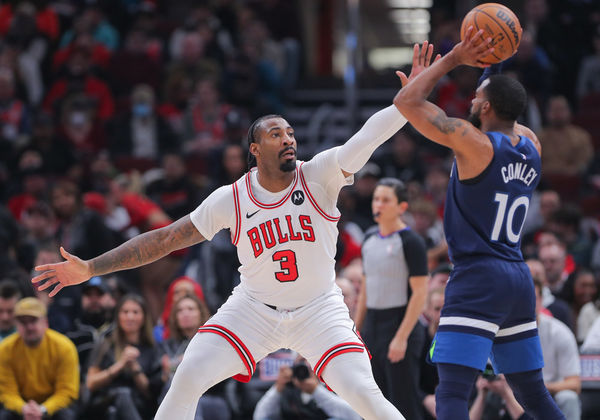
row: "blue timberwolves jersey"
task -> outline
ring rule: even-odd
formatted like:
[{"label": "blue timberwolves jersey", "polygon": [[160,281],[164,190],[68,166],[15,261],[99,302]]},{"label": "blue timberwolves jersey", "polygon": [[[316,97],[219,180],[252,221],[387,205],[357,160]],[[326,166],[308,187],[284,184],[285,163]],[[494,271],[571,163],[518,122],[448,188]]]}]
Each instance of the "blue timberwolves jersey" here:
[{"label": "blue timberwolves jersey", "polygon": [[489,256],[511,261],[523,261],[520,249],[521,232],[532,194],[539,181],[541,173],[541,160],[537,150],[531,140],[522,136],[520,142],[514,147],[508,137],[498,132],[488,132],[487,134],[493,146],[494,156],[488,167],[477,177],[469,180],[459,181],[455,161],[452,168],[445,206],[444,225],[451,259],[455,264],[468,257],[477,256]]}]

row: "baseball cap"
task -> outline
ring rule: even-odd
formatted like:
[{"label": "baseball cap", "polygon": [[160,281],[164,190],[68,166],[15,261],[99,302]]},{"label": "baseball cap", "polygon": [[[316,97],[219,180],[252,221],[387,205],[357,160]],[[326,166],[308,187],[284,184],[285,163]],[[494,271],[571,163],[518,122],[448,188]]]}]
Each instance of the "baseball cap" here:
[{"label": "baseball cap", "polygon": [[40,300],[36,298],[32,297],[26,297],[17,302],[14,312],[15,317],[26,316],[31,316],[37,318],[45,317],[47,313],[46,305]]},{"label": "baseball cap", "polygon": [[105,293],[109,293],[110,291],[109,287],[106,284],[102,278],[102,277],[98,276],[94,276],[87,282],[83,284],[82,292],[84,293],[88,290],[92,288],[96,288],[100,290],[103,294]]}]

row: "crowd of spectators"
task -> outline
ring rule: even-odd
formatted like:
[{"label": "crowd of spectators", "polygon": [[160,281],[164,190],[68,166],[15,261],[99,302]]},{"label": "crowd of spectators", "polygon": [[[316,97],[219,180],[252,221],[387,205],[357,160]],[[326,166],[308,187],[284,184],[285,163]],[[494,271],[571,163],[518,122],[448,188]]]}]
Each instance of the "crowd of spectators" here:
[{"label": "crowd of spectators", "polygon": [[[6,0],[0,6],[0,340],[0,418],[62,418],[151,419],[194,332],[218,309],[239,282],[238,258],[227,231],[217,234],[212,241],[178,252],[143,268],[92,279],[84,285],[65,289],[53,298],[32,288],[30,280],[35,265],[61,261],[59,246],[84,259],[91,258],[144,231],[160,228],[189,213],[214,189],[237,179],[246,171],[245,133],[251,121],[261,114],[284,113],[292,93],[308,79],[301,57],[314,52],[303,44],[295,0],[215,0],[211,1],[157,0]],[[527,0],[516,5],[525,32],[519,50],[502,71],[521,80],[530,96],[523,122],[535,130],[543,145],[543,174],[523,228],[522,248],[538,290],[539,327],[546,363],[543,379],[569,418],[598,418],[584,378],[594,376],[580,368],[579,356],[600,353],[600,9],[589,1]],[[425,240],[430,277],[426,305],[419,321],[427,333],[421,359],[419,396],[425,418],[435,418],[436,369],[426,362],[426,354],[436,330],[450,268],[441,220],[452,157],[448,150],[429,143],[407,126],[386,143],[356,176],[354,186],[342,190],[339,201],[338,284],[354,317],[362,281],[361,248],[366,230],[373,225],[370,199],[380,177],[395,177],[407,184],[409,208],[402,218]],[[197,419],[250,419],[258,406],[256,418],[354,418],[347,405],[319,383],[312,373],[301,375],[302,357],[284,349],[260,361],[254,378],[246,385],[230,380],[213,387],[198,403]],[[474,391],[471,419],[526,419],[502,377],[485,371]],[[462,68],[442,80],[432,98],[452,116],[464,118],[468,113],[480,71]],[[461,8],[476,2],[433,2],[431,40],[442,53],[458,41]],[[73,355],[55,362],[55,351]],[[600,366],[600,360],[591,358],[586,366]],[[24,361],[40,367],[25,370]]]}]

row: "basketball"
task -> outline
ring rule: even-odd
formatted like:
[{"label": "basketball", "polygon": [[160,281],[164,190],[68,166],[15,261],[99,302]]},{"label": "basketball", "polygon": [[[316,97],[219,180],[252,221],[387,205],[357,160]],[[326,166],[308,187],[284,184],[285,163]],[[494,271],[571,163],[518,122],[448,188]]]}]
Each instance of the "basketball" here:
[{"label": "basketball", "polygon": [[519,21],[516,15],[506,6],[496,3],[486,3],[475,7],[464,17],[461,27],[461,40],[464,39],[467,30],[472,24],[474,33],[483,28],[482,39],[492,38],[491,44],[494,48],[494,51],[480,61],[485,63],[492,64],[498,63],[512,56],[516,51],[521,41],[522,29]]}]

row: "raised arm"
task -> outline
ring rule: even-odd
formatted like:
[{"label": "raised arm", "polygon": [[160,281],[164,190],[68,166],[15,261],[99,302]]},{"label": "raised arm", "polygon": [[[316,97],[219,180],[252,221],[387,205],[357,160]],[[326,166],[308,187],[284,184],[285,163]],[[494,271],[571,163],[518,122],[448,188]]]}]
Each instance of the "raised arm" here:
[{"label": "raised arm", "polygon": [[62,246],[60,250],[66,261],[60,263],[41,265],[34,269],[43,272],[32,279],[33,284],[43,282],[37,289],[43,290],[56,285],[49,295],[53,296],[63,288],[67,286],[83,283],[93,276],[103,275],[111,272],[134,268],[153,262],[176,250],[188,247],[203,241],[204,237],[199,233],[188,215],[165,227],[139,235],[129,240],[118,247],[90,260],[83,260],[69,253]]},{"label": "raised arm", "polygon": [[[345,177],[347,177],[361,169],[371,156],[375,149],[394,135],[400,129],[406,124],[407,120],[398,110],[397,108],[392,105],[377,112],[368,119],[360,130],[349,139],[345,144],[341,146],[338,152],[338,162]],[[412,67],[410,76],[406,78],[408,82],[414,79],[425,69],[430,65],[433,52],[433,45],[425,41],[421,47],[417,44],[414,45]],[[440,57],[437,55],[436,60]]]},{"label": "raised arm", "polygon": [[403,87],[394,99],[394,104],[398,109],[419,132],[431,140],[453,149],[459,159],[463,157],[481,159],[483,153],[491,153],[491,146],[487,136],[466,120],[448,117],[445,112],[427,99],[437,82],[446,74],[460,65],[469,65],[479,67],[488,66],[477,61],[492,51],[488,46],[489,40],[477,43],[483,31],[473,34],[472,26],[467,32],[465,40],[455,46],[452,51],[425,70],[413,81],[408,84],[408,78],[401,72],[396,72],[402,81]]}]

